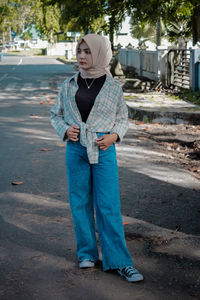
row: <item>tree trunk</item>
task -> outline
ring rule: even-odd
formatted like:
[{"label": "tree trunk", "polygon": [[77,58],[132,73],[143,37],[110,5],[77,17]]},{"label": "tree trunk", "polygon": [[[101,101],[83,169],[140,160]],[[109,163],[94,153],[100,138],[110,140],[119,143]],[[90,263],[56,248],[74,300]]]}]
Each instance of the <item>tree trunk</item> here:
[{"label": "tree trunk", "polygon": [[24,33],[25,29],[24,19],[22,22],[22,29],[21,27],[22,33]]},{"label": "tree trunk", "polygon": [[160,18],[158,18],[156,25],[156,43],[157,47],[161,45],[161,25]]},{"label": "tree trunk", "polygon": [[113,12],[111,16],[109,19],[109,37],[111,44],[111,49],[114,50],[114,36],[115,20],[115,16]]},{"label": "tree trunk", "polygon": [[84,33],[85,35],[91,33],[91,31],[88,27],[87,25],[85,29],[84,28]]},{"label": "tree trunk", "polygon": [[9,29],[9,35],[10,43],[12,41],[12,37],[11,26]]},{"label": "tree trunk", "polygon": [[85,35],[91,33],[90,26],[89,17],[87,16],[85,16],[83,24],[84,33]]},{"label": "tree trunk", "polygon": [[4,46],[5,42],[5,34],[6,33],[2,32],[2,43]]},{"label": "tree trunk", "polygon": [[195,7],[194,10],[192,18],[192,25],[193,41],[193,46],[195,46],[197,42],[200,42],[200,5],[199,5]]},{"label": "tree trunk", "polygon": [[50,34],[50,42],[53,43],[54,42],[53,35],[53,29],[51,27]]}]

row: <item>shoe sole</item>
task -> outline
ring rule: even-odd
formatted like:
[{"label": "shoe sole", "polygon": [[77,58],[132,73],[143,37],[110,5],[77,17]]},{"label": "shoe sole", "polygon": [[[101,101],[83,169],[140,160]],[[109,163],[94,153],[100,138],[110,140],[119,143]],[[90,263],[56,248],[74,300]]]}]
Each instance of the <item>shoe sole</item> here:
[{"label": "shoe sole", "polygon": [[95,264],[94,263],[90,261],[85,261],[87,262],[81,262],[79,265],[80,268],[82,269],[87,268],[91,268],[95,266]]},{"label": "shoe sole", "polygon": [[136,274],[135,273],[134,278],[129,278],[122,273],[120,272],[122,271],[118,271],[118,274],[125,278],[128,282],[135,282],[142,281],[144,279],[142,274]]}]

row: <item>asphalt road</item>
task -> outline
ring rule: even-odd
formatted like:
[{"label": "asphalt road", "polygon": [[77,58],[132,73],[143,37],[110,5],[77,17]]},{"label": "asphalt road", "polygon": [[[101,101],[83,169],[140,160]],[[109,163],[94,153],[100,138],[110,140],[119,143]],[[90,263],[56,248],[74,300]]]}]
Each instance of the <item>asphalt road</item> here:
[{"label": "asphalt road", "polygon": [[[49,121],[50,109],[54,101],[61,83],[65,78],[74,72],[71,65],[65,65],[52,58],[36,57],[4,56],[3,61],[0,66],[0,107],[1,129],[1,168],[3,171],[3,177],[0,184],[1,191],[10,191],[10,182],[17,179],[26,181],[26,184],[20,187],[25,192],[32,192],[41,194],[41,190],[50,192],[49,189],[55,192],[55,184],[49,187],[48,184],[51,173],[54,172],[55,162],[48,161],[46,167],[40,164],[45,162],[42,157],[37,157],[37,152],[42,148],[51,145],[52,141],[57,138],[53,131],[50,131],[51,127]],[[40,180],[38,175],[42,167],[49,173],[43,174]],[[39,152],[42,156],[45,153]],[[63,170],[63,177],[65,172]],[[35,182],[33,178],[37,179]]]},{"label": "asphalt road", "polygon": [[[152,252],[148,238],[148,230],[152,223],[167,232],[177,233],[177,223],[183,235],[192,240],[191,234],[197,234],[199,230],[198,212],[199,194],[199,181],[181,167],[175,164],[167,154],[154,150],[153,143],[141,138],[141,134],[134,123],[130,123],[130,129],[122,145],[117,146],[118,154],[122,207],[122,214],[129,217],[128,222],[136,221],[140,229],[146,227],[146,237],[142,239],[142,234],[128,234],[128,246],[138,268],[144,273],[145,281],[141,283],[129,284],[113,272],[102,272],[100,265],[92,270],[82,271],[78,269],[77,264],[73,227],[67,196],[65,161],[65,145],[61,142],[52,128],[49,121],[49,111],[54,102],[61,83],[66,77],[74,73],[73,66],[60,63],[53,58],[37,57],[5,56],[0,64],[0,205],[0,300],[57,300],[97,299],[101,300],[114,299],[152,300],[169,299],[183,300],[194,299],[190,292],[194,290],[199,269],[196,262],[197,248],[186,259],[181,265],[174,258],[174,251],[171,247],[170,261],[162,254],[163,248],[156,249],[160,256]],[[186,277],[192,271],[194,275],[190,278]],[[12,185],[13,181],[21,184]],[[153,227],[154,234],[158,227]],[[180,268],[184,269],[180,276]],[[184,286],[185,282],[191,286]],[[175,241],[180,237],[175,236]],[[184,206],[180,205],[183,200]]]}]

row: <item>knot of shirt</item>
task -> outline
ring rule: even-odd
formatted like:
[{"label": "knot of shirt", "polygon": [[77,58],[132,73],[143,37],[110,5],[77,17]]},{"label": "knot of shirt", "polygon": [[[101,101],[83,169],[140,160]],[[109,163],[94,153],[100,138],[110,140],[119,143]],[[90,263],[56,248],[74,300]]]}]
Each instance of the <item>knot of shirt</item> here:
[{"label": "knot of shirt", "polygon": [[91,129],[86,123],[82,122],[81,121],[80,128],[80,141],[81,145],[87,148],[87,153],[89,161],[92,164],[98,163],[99,151],[99,149],[95,142],[95,141],[97,138],[97,130],[94,128]]}]

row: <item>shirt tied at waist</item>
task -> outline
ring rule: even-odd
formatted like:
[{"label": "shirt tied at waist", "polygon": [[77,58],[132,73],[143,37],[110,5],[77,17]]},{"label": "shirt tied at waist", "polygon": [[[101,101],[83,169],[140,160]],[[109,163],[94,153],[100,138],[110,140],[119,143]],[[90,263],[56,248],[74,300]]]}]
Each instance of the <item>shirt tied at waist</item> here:
[{"label": "shirt tied at waist", "polygon": [[80,141],[81,145],[87,148],[87,153],[90,164],[93,164],[98,163],[99,154],[99,150],[97,145],[95,144],[95,140],[97,137],[96,130],[91,130],[87,124],[83,122],[81,122],[80,127]]}]

